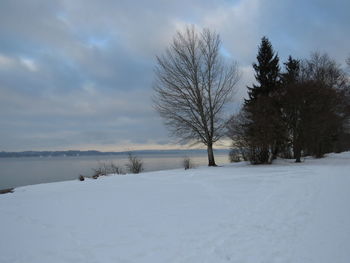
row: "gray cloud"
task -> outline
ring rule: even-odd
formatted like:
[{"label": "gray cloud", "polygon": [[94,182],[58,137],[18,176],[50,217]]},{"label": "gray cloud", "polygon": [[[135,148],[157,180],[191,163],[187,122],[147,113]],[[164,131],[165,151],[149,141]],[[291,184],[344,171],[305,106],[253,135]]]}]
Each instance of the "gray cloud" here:
[{"label": "gray cloud", "polygon": [[0,150],[53,149],[93,148],[118,150],[129,145],[137,147],[153,147],[171,142],[161,121],[152,108],[151,102],[153,74],[155,56],[162,53],[176,31],[191,23],[216,30],[222,37],[225,55],[238,61],[243,73],[234,105],[239,104],[246,93],[246,85],[254,81],[251,64],[255,59],[258,43],[263,35],[268,35],[283,61],[289,54],[299,57],[305,57],[313,50],[326,51],[341,64],[349,53],[350,39],[348,34],[349,22],[347,12],[350,8],[349,1],[280,1],[276,0],[200,1],[134,1],[32,0],[28,1],[2,0],[0,7]]}]

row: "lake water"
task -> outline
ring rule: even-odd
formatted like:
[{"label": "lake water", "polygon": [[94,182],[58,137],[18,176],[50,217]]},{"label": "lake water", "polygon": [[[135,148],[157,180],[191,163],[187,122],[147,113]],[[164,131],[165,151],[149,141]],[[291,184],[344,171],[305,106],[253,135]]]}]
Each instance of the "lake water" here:
[{"label": "lake water", "polygon": [[[128,155],[111,155],[109,156],[53,157],[32,157],[10,158],[0,158],[0,189],[15,187],[34,184],[53,182],[71,180],[76,180],[80,175],[89,176],[93,175],[93,169],[99,167],[104,163],[109,164],[112,162],[126,170],[125,165],[128,160]],[[142,161],[144,165],[144,172],[182,168],[184,157],[188,155],[196,166],[207,165],[207,156],[204,151],[199,153],[173,153],[151,154],[145,154],[137,155]],[[215,160],[218,165],[228,163],[228,156],[227,152],[224,151],[215,153]]]}]

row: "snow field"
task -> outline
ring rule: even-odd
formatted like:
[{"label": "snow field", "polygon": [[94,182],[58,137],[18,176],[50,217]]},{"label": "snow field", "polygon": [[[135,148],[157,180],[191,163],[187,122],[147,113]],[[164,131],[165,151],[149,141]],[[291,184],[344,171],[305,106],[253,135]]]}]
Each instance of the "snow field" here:
[{"label": "snow field", "polygon": [[304,163],[296,164],[289,160],[279,160],[273,165],[254,166],[244,163],[234,164],[216,168],[202,167],[190,170],[177,170],[153,172],[138,175],[108,176],[97,180],[71,181],[22,187],[18,188],[11,194],[0,195],[0,262],[52,262],[106,262],[195,263],[215,262],[258,263],[290,262],[309,263],[350,262],[350,152],[339,154],[331,154],[326,158],[317,160],[307,159]]}]

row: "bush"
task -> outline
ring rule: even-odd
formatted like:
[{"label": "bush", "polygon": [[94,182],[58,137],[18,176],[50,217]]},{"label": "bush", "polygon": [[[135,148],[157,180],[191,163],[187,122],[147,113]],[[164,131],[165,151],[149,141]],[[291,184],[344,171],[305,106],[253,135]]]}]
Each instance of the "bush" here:
[{"label": "bush", "polygon": [[124,174],[124,172],[122,168],[118,166],[113,163],[111,163],[108,168],[109,174]]},{"label": "bush", "polygon": [[14,188],[6,188],[8,189],[4,189],[0,190],[0,194],[13,193],[14,192]]},{"label": "bush", "polygon": [[107,174],[107,172],[104,166],[101,166],[95,169],[93,169],[94,173],[93,171],[93,176],[91,176],[95,179],[100,176],[103,176]]},{"label": "bush", "polygon": [[195,166],[194,165],[192,161],[189,157],[185,157],[183,161],[183,166],[185,170],[190,169],[191,169]]},{"label": "bush", "polygon": [[109,174],[123,174],[123,172],[122,168],[116,165],[112,162],[109,164],[103,163],[99,163],[99,167],[95,169],[93,169],[93,173],[92,177],[93,179],[97,179],[100,176],[105,176]]},{"label": "bush", "polygon": [[248,154],[248,158],[251,164],[271,164],[272,160],[272,155],[270,150],[266,147],[252,146],[249,150]]},{"label": "bush", "polygon": [[129,154],[128,159],[129,157],[129,162],[130,163],[126,164],[127,170],[131,173],[137,174],[142,172],[143,170],[143,162],[135,156],[130,153]]},{"label": "bush", "polygon": [[236,162],[240,162],[241,160],[241,154],[236,149],[232,149],[229,153],[229,160],[231,163]]}]

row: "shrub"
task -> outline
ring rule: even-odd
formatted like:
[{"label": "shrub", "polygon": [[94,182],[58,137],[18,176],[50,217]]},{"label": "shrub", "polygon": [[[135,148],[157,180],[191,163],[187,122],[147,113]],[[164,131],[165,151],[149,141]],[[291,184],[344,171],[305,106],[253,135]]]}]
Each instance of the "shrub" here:
[{"label": "shrub", "polygon": [[234,149],[232,149],[231,151],[230,149],[229,156],[229,160],[231,163],[236,162],[240,162],[241,160],[241,154],[239,153],[240,152]]},{"label": "shrub", "polygon": [[109,166],[108,173],[113,174],[124,174],[123,170],[122,168],[118,166],[113,163],[112,162]]},{"label": "shrub", "polygon": [[8,189],[4,189],[0,190],[0,194],[13,193],[14,192],[14,188],[6,188]]},{"label": "shrub", "polygon": [[131,173],[137,174],[143,171],[143,163],[138,157],[133,155],[130,153],[129,152],[128,158],[129,163],[127,165],[126,163],[127,170]]},{"label": "shrub", "polygon": [[101,166],[95,169],[93,169],[94,172],[92,178],[96,179],[97,177],[106,175],[107,173],[106,168],[105,166]]},{"label": "shrub", "polygon": [[105,176],[109,174],[124,174],[122,168],[116,165],[112,162],[109,164],[103,163],[99,163],[99,167],[93,169],[93,173],[92,177],[93,179],[97,179],[100,176]]},{"label": "shrub", "polygon": [[192,161],[189,157],[185,157],[183,161],[183,166],[185,170],[190,169],[191,169],[195,166],[194,165]]}]

